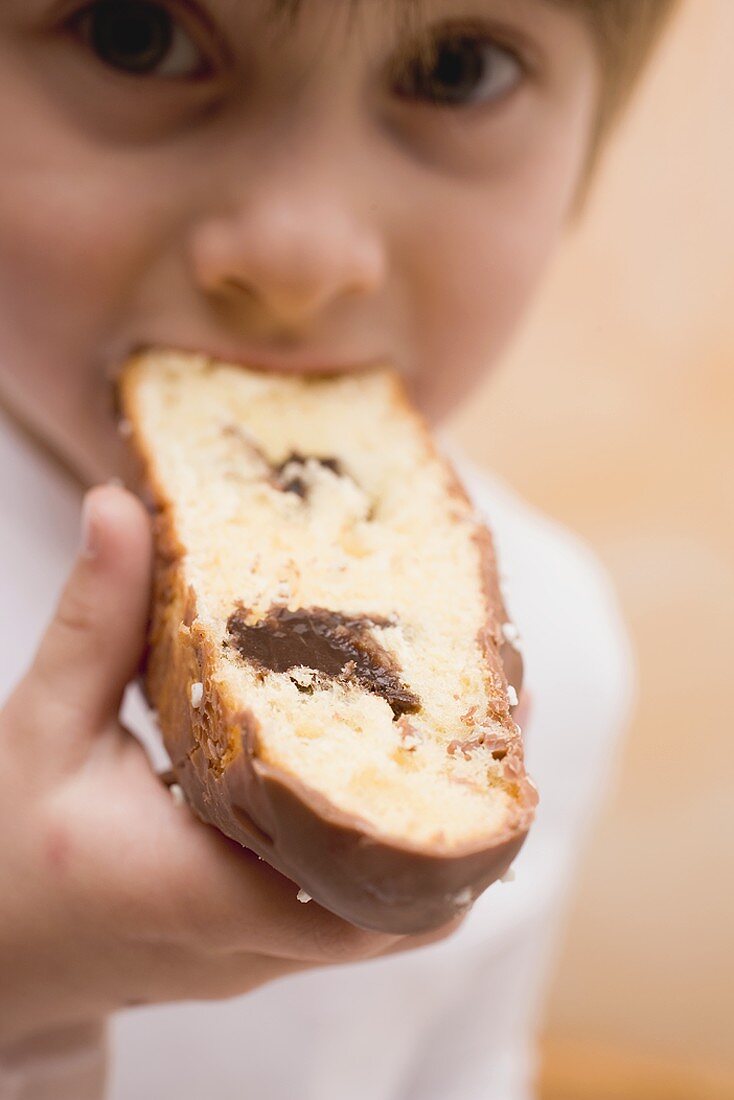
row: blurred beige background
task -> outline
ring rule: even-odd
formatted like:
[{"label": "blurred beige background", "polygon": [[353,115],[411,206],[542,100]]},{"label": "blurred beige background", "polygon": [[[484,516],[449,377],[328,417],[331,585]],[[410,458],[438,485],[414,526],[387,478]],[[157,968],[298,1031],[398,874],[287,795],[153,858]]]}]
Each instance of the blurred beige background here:
[{"label": "blurred beige background", "polygon": [[627,743],[621,779],[592,842],[574,906],[548,1019],[547,1096],[565,1100],[660,1096],[666,1099],[734,1096],[734,733],[731,697],[734,680],[734,71],[734,0],[688,0],[663,44],[632,110],[611,148],[587,213],[569,241],[511,359],[457,424],[473,456],[492,466],[526,495],[591,540],[616,581],[639,657],[641,682],[638,712]]}]

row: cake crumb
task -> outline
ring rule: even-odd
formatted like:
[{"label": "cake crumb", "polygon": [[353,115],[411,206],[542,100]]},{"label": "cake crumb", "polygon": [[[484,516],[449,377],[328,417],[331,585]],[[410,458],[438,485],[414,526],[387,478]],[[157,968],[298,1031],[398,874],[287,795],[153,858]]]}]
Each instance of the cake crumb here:
[{"label": "cake crumb", "polygon": [[299,687],[305,689],[312,687],[318,678],[318,674],[314,670],[304,666],[298,666],[289,670],[289,675],[292,681]]},{"label": "cake crumb", "polygon": [[274,595],[275,599],[288,603],[291,599],[293,595],[292,587],[289,582],[284,580],[279,582],[276,587]]},{"label": "cake crumb", "polygon": [[473,901],[471,887],[466,887],[454,895],[454,902],[459,906],[464,907],[469,905]]},{"label": "cake crumb", "polygon": [[423,735],[416,725],[406,716],[402,715],[396,724],[399,730],[401,741],[401,747],[406,750],[413,751],[423,742]]},{"label": "cake crumb", "polygon": [[190,695],[191,706],[195,709],[199,709],[203,701],[204,686],[202,682],[195,682],[191,684]]},{"label": "cake crumb", "polygon": [[307,903],[313,899],[305,890],[299,889],[297,896],[297,900],[302,903]]},{"label": "cake crumb", "polygon": [[511,707],[516,707],[519,702],[518,696],[516,690],[512,684],[509,684],[507,689],[508,695],[508,699]]},{"label": "cake crumb", "polygon": [[516,880],[516,876],[515,871],[513,867],[510,867],[500,879],[499,881],[504,884],[510,883]]}]

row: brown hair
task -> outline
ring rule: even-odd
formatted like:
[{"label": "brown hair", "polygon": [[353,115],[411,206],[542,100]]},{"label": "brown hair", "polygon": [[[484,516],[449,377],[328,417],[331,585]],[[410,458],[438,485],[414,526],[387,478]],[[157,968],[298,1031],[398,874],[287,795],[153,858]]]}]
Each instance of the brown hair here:
[{"label": "brown hair", "polygon": [[555,0],[563,5],[577,9],[589,26],[597,47],[602,71],[601,93],[591,144],[589,171],[596,162],[603,140],[624,108],[666,23],[681,0]]}]

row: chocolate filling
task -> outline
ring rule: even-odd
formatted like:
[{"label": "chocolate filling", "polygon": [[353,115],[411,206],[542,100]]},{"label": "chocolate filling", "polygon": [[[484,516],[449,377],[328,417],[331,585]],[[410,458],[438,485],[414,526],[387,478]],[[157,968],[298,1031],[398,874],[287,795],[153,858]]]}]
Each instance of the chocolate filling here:
[{"label": "chocolate filling", "polygon": [[222,430],[224,435],[238,440],[250,454],[261,463],[264,474],[275,488],[283,492],[290,492],[305,500],[308,495],[308,486],[304,478],[292,470],[285,476],[285,469],[294,464],[304,467],[308,461],[314,461],[341,477],[348,476],[339,459],[329,456],[306,455],[299,451],[293,450],[280,462],[274,463],[267,458],[264,451],[238,423],[224,424]]},{"label": "chocolate filling", "polygon": [[275,672],[287,672],[301,665],[344,683],[355,683],[386,700],[396,718],[405,713],[413,713],[420,709],[420,700],[400,679],[398,663],[369,632],[374,628],[384,628],[393,624],[382,617],[350,616],[318,607],[292,611],[284,607],[273,607],[262,620],[253,624],[247,623],[247,610],[241,606],[230,615],[227,626],[230,642],[244,658],[263,669]]},{"label": "chocolate filling", "polygon": [[304,467],[309,460],[314,461],[339,476],[344,476],[344,470],[339,460],[329,456],[306,456],[297,451],[292,451],[282,462],[272,466],[275,483],[281,491],[294,493],[304,500],[308,494],[308,487],[303,477],[296,473],[290,472],[288,477],[285,477],[285,472],[288,467],[295,464]]}]

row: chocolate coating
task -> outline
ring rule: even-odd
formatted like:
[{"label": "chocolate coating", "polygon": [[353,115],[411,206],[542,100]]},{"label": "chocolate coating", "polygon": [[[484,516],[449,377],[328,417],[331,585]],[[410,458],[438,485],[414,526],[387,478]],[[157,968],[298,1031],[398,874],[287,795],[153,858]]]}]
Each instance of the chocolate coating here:
[{"label": "chocolate coating", "polygon": [[243,658],[266,670],[282,673],[297,667],[306,667],[342,682],[357,684],[369,692],[380,696],[387,701],[395,717],[420,710],[420,700],[400,679],[397,662],[371,634],[371,629],[392,625],[382,617],[350,616],[320,608],[290,610],[284,607],[273,607],[263,619],[254,623],[248,623],[246,610],[240,607],[230,615],[227,626],[231,643]]}]

